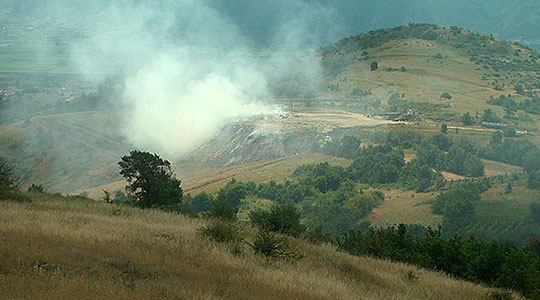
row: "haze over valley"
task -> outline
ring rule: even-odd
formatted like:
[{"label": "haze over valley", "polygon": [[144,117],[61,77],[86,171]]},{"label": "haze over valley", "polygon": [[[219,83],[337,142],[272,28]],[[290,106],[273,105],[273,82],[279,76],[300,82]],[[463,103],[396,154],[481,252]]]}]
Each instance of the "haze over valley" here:
[{"label": "haze over valley", "polygon": [[66,298],[299,299],[537,299],[540,295],[540,59],[540,4],[529,0],[444,1],[436,0],[392,1],[309,0],[233,1],[226,0],[138,1],[70,1],[0,0],[0,258],[0,294],[8,298]]}]

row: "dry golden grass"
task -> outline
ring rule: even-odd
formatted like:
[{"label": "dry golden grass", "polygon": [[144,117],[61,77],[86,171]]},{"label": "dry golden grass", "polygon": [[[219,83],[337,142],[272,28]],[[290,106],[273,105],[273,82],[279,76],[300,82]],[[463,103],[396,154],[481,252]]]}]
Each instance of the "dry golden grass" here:
[{"label": "dry golden grass", "polygon": [[[443,45],[427,41],[410,39],[408,40],[392,41],[378,48],[366,50],[370,55],[370,60],[363,62],[357,62],[336,77],[334,81],[330,80],[329,83],[339,82],[343,78],[348,78],[347,82],[340,85],[342,91],[349,93],[350,85],[366,89],[370,88],[376,95],[386,98],[389,90],[394,90],[406,94],[409,100],[434,103],[448,103],[452,106],[449,111],[468,112],[482,111],[485,106],[485,101],[491,95],[498,96],[502,92],[496,91],[481,79],[483,71],[459,52]],[[440,96],[443,91],[449,91],[454,97],[451,101],[441,100]],[[374,60],[379,61],[379,70],[374,72],[369,70],[369,63]],[[408,72],[388,72],[384,70],[389,67],[400,68],[405,66]],[[441,60],[433,59],[433,54],[442,53],[445,58]]]},{"label": "dry golden grass", "polygon": [[373,209],[372,213],[365,218],[365,220],[370,222],[374,225],[379,226],[386,226],[390,224],[421,224],[427,226],[437,227],[442,220],[442,216],[433,214],[430,204],[426,204],[426,201],[435,198],[437,194],[427,193],[417,193],[413,191],[390,190],[385,192],[385,201],[379,206]]},{"label": "dry golden grass", "polygon": [[[202,238],[196,232],[206,221],[153,210],[142,210],[99,203],[86,200],[34,195],[33,203],[0,202],[0,293],[2,299],[486,299],[491,289],[470,283],[459,281],[442,274],[418,269],[410,266],[363,257],[354,257],[337,251],[330,245],[316,246],[300,240],[292,240],[293,246],[304,254],[304,259],[294,263],[282,261],[270,262],[252,253],[247,246],[243,246],[243,255],[233,255],[227,245],[219,245]],[[254,234],[247,226],[244,231],[249,240]]]},{"label": "dry golden grass", "polygon": [[441,171],[441,173],[444,177],[445,179],[449,181],[454,180],[466,179],[469,177],[464,176],[449,172],[445,171]]}]

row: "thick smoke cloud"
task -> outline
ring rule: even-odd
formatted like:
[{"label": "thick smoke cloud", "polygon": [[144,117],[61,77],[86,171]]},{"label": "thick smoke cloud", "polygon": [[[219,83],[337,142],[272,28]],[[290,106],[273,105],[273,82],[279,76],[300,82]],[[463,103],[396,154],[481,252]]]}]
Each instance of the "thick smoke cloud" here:
[{"label": "thick smoke cloud", "polygon": [[[234,22],[211,3],[199,0],[184,0],[180,1],[119,1],[100,7],[96,16],[83,21],[82,27],[86,29],[85,39],[73,45],[71,53],[72,61],[85,74],[121,73],[125,78],[126,91],[123,100],[129,110],[123,128],[129,141],[138,147],[177,157],[185,155],[213,137],[226,122],[238,118],[277,112],[266,105],[272,96],[267,87],[268,74],[278,65],[291,58],[280,55],[271,55],[264,58],[257,57],[257,43],[244,35],[240,24]],[[300,53],[320,43],[319,35],[313,33],[315,28],[323,27],[322,20],[331,20],[333,12],[323,6],[296,1],[276,1],[274,9],[288,12],[288,20],[277,17],[281,22],[275,25],[271,53]],[[314,61],[301,71],[315,77],[319,74],[318,64]]]}]

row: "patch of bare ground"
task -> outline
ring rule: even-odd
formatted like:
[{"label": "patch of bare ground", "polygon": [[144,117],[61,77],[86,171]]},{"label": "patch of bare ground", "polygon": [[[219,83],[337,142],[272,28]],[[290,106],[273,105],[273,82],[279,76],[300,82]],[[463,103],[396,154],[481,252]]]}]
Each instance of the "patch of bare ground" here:
[{"label": "patch of bare ground", "polygon": [[380,205],[373,209],[372,213],[365,218],[365,220],[370,222],[374,225],[379,226],[386,226],[392,224],[398,224],[402,223],[407,224],[423,224],[421,225],[436,227],[440,224],[442,217],[438,215],[433,215],[431,208],[431,204],[426,204],[426,201],[435,198],[437,194],[427,193],[417,193],[413,191],[390,190],[384,191],[385,195],[385,201]]}]

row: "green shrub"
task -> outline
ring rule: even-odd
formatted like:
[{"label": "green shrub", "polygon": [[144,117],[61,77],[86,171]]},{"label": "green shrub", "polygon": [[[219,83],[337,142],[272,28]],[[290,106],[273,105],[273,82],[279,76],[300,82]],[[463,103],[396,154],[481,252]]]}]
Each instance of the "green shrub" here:
[{"label": "green shrub", "polygon": [[441,131],[443,134],[447,134],[448,132],[448,125],[445,123],[444,122],[441,126]]},{"label": "green shrub", "polygon": [[222,243],[239,243],[243,240],[240,230],[236,224],[232,222],[216,221],[200,228],[198,230],[201,235],[215,242]]},{"label": "green shrub", "polygon": [[239,209],[238,207],[234,207],[230,205],[226,202],[224,201],[214,200],[212,203],[212,208],[207,214],[208,217],[214,218],[231,221],[236,221],[237,219],[237,213]]},{"label": "green shrub", "polygon": [[250,217],[251,223],[261,229],[289,235],[297,237],[303,232],[305,231],[305,226],[300,223],[300,214],[292,204],[288,204],[286,205],[280,205],[272,207],[269,211],[257,210],[250,213]]},{"label": "green shrub", "polygon": [[247,191],[245,185],[241,182],[240,182],[233,178],[228,182],[226,186],[218,191],[217,200],[220,202],[226,202],[229,206],[235,207],[239,206],[241,201],[247,196]]},{"label": "green shrub", "polygon": [[540,171],[535,171],[537,172],[532,172],[528,174],[528,176],[527,187],[530,189],[540,190]]},{"label": "green shrub", "polygon": [[448,92],[443,92],[440,97],[443,98],[450,100],[454,97]]},{"label": "green shrub", "polygon": [[276,233],[265,230],[260,230],[255,239],[253,244],[249,244],[256,254],[264,256],[268,258],[274,258],[290,260],[298,260],[302,258],[302,255],[298,252],[292,249],[291,248],[288,241],[285,237],[277,236]]},{"label": "green shrub", "polygon": [[538,224],[540,224],[540,203],[531,203],[530,206],[530,212],[532,221]]},{"label": "green shrub", "polygon": [[27,188],[28,192],[41,193],[46,193],[47,191],[45,187],[41,184],[33,184]]},{"label": "green shrub", "polygon": [[305,231],[304,238],[305,239],[310,242],[315,244],[328,243],[332,242],[333,240],[331,236],[323,230],[321,226],[320,226],[312,230]]},{"label": "green shrub", "polygon": [[202,192],[197,195],[193,197],[189,194],[184,197],[185,199],[181,205],[181,209],[182,213],[189,214],[194,214],[206,212],[210,211],[212,208],[214,199],[211,195],[205,192]]},{"label": "green shrub", "polygon": [[109,204],[113,202],[114,201],[111,197],[111,193],[108,191],[103,189],[104,197],[103,195],[102,199],[104,202]]},{"label": "green shrub", "polygon": [[504,127],[503,133],[505,137],[515,137],[516,135],[516,129],[512,127],[506,127],[505,129]]},{"label": "green shrub", "polygon": [[463,124],[468,126],[471,125],[472,125],[473,121],[471,116],[469,112],[467,112],[462,115],[461,120]]},{"label": "green shrub", "polygon": [[112,203],[122,205],[135,205],[135,200],[133,196],[129,194],[126,194],[120,190],[119,190],[115,192],[114,201],[113,199]]}]

